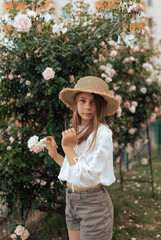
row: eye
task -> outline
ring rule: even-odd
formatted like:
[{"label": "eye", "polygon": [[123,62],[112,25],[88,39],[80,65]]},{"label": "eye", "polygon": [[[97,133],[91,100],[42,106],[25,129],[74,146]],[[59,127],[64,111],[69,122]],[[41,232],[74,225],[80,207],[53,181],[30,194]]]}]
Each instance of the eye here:
[{"label": "eye", "polygon": [[80,99],[80,102],[85,103],[85,100],[84,99]]}]

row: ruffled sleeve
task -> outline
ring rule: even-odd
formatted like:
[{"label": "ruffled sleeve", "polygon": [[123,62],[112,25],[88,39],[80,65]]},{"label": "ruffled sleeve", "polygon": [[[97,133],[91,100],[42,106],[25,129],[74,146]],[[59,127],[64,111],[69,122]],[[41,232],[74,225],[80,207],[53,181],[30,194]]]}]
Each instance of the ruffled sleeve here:
[{"label": "ruffled sleeve", "polygon": [[83,152],[77,159],[76,157],[76,164],[71,166],[70,165],[70,169],[68,177],[68,181],[72,184],[76,186],[84,188],[88,188],[96,186],[101,183],[104,185],[111,185],[115,180],[115,178],[113,170],[113,151],[112,134],[111,130],[106,127],[105,127],[99,131],[98,130],[96,142],[94,149],[91,149],[88,151]]}]

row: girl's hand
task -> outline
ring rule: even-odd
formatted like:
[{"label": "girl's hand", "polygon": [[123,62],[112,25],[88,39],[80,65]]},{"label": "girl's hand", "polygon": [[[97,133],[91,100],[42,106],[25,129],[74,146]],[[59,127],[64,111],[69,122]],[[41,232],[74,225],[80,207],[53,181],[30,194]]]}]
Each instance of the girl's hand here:
[{"label": "girl's hand", "polygon": [[61,142],[63,149],[67,147],[69,148],[73,148],[76,142],[82,135],[82,133],[78,134],[77,136],[76,131],[74,128],[70,128],[72,129],[64,130],[66,131],[62,132],[62,144]]},{"label": "girl's hand", "polygon": [[57,145],[54,138],[51,136],[47,136],[46,139],[46,141],[43,141],[43,142],[48,150],[49,155],[53,157],[54,159],[58,154],[57,149]]}]

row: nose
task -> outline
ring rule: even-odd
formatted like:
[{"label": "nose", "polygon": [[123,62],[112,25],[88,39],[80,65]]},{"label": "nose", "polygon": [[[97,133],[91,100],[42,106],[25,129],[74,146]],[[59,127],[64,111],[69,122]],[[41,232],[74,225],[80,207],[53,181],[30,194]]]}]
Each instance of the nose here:
[{"label": "nose", "polygon": [[85,109],[91,109],[91,105],[90,102],[87,101],[85,105]]}]

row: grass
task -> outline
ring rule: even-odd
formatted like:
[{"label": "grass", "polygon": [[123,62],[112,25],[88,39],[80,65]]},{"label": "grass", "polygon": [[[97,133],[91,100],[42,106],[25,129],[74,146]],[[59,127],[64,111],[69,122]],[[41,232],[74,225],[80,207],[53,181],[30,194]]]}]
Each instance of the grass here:
[{"label": "grass", "polygon": [[[151,184],[147,183],[133,182],[123,182],[123,187],[121,191],[119,177],[119,171],[118,166],[115,168],[117,180],[112,186],[108,187],[108,190],[112,199],[115,211],[114,221],[113,240],[154,240],[161,239],[161,157],[157,156],[152,157],[153,162],[153,166],[154,188],[155,195],[153,198],[152,195]],[[55,240],[59,239],[66,240],[66,233],[64,217],[48,215],[47,219],[41,223],[37,227],[32,225],[29,230],[31,234],[45,240]],[[143,166],[140,162],[140,158],[131,163],[131,168],[127,173],[126,168],[123,172],[124,174],[124,178],[133,179],[150,179],[150,174],[149,165]]]},{"label": "grass", "polygon": [[[120,184],[119,180],[114,184],[109,188],[110,195],[113,201],[115,212],[114,229],[113,240],[129,240],[133,239],[140,240],[150,240],[161,239],[161,179],[160,175],[161,169],[161,161],[160,157],[153,157],[153,166],[154,188],[154,192],[156,196],[152,197],[152,191],[151,184],[142,182],[127,181],[123,182],[123,188],[121,192]],[[140,159],[138,159],[132,163],[132,166],[129,172],[124,171],[124,178],[127,179],[141,179],[139,180],[150,179],[150,174],[149,165],[145,166],[140,164]],[[118,177],[119,178],[118,174],[116,174]]]}]

